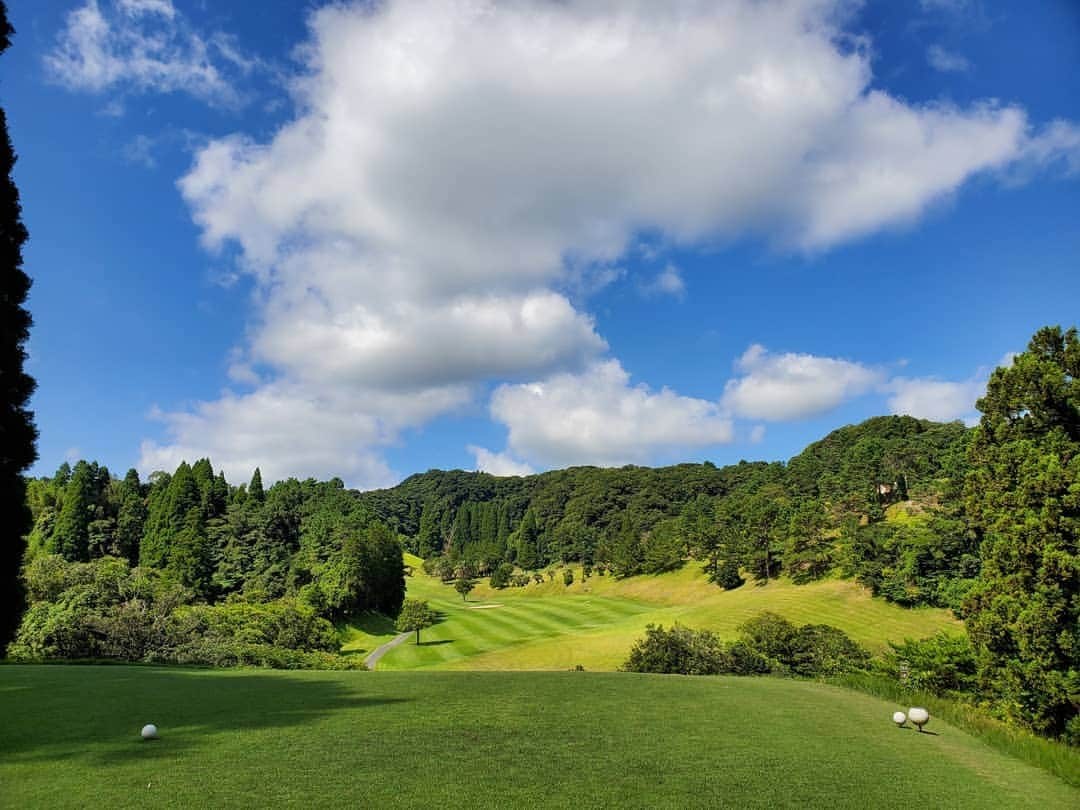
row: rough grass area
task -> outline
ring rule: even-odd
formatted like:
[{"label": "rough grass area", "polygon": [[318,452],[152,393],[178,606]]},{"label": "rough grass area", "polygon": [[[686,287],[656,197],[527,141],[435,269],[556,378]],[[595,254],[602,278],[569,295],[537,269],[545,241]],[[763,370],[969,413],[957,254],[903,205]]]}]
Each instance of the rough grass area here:
[{"label": "rough grass area", "polygon": [[[407,673],[212,671],[119,666],[0,666],[0,804],[6,807],[573,807],[663,808],[720,807],[940,808],[1080,806],[1080,793],[1047,773],[1008,757],[943,721],[932,720],[933,735],[895,728],[889,719],[895,705],[871,696],[820,684],[768,678],[695,678],[604,673]],[[161,740],[143,743],[137,733],[146,721],[159,725]]]},{"label": "rough grass area", "polygon": [[[585,581],[580,567],[573,567],[575,582],[567,588],[559,572],[551,582],[493,591],[483,579],[465,603],[451,586],[423,574],[419,567],[408,581],[408,596],[428,600],[443,617],[439,624],[423,632],[420,647],[410,641],[387,654],[378,665],[379,669],[566,670],[579,665],[591,670],[614,670],[625,661],[630,649],[649,623],[670,625],[677,621],[692,627],[711,629],[731,639],[741,623],[767,609],[780,614],[797,624],[820,623],[834,625],[875,652],[884,649],[888,641],[929,636],[941,628],[963,633],[963,626],[947,610],[903,608],[872,597],[866,589],[850,581],[832,580],[797,586],[784,579],[759,586],[750,581],[734,591],[725,591],[707,581],[699,563],[690,563],[676,572],[620,580],[595,575]],[[501,604],[499,609],[473,610],[486,604]],[[381,643],[377,637],[367,643]]]}]

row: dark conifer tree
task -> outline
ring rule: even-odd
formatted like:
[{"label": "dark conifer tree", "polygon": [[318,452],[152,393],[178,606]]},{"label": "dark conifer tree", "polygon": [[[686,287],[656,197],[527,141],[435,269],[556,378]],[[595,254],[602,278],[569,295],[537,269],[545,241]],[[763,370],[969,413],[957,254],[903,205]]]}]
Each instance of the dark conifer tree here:
[{"label": "dark conifer tree", "polygon": [[117,517],[116,536],[116,549],[119,554],[127,559],[133,564],[139,559],[139,545],[144,531],[147,518],[147,508],[138,474],[135,469],[129,469],[119,488],[120,503]]},{"label": "dark conifer tree", "polygon": [[[0,655],[14,635],[24,608],[24,602],[19,573],[25,548],[25,536],[31,529],[31,514],[26,504],[26,489],[23,473],[35,461],[37,432],[27,405],[36,383],[24,372],[25,346],[32,320],[24,305],[31,283],[22,266],[22,247],[28,236],[22,221],[18,191],[11,177],[15,156],[8,132],[5,112],[0,108],[0,514],[4,517],[0,529]],[[8,48],[14,31],[8,20],[6,5],[0,0],[0,54]]]},{"label": "dark conifer tree", "polygon": [[89,537],[89,527],[93,494],[94,470],[84,461],[79,461],[64,491],[63,504],[53,534],[51,551],[59,554],[69,561],[84,562],[88,559]]},{"label": "dark conifer tree", "polygon": [[261,504],[265,501],[265,491],[263,485],[260,468],[256,467],[254,471],[247,490],[247,493],[250,498]]}]

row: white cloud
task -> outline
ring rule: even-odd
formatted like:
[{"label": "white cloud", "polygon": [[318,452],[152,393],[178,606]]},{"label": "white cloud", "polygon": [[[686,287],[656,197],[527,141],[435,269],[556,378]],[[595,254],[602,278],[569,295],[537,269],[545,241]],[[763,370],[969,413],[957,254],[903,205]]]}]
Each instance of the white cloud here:
[{"label": "white cloud", "polygon": [[759,443],[764,439],[766,432],[766,426],[759,424],[754,426],[751,430],[749,440],[753,445]]},{"label": "white cloud", "polygon": [[188,411],[154,414],[167,425],[168,442],[143,441],[138,469],[145,474],[158,469],[171,471],[182,461],[209,456],[231,481],[245,481],[258,465],[267,483],[291,476],[325,478],[338,475],[354,486],[365,488],[393,485],[399,479],[387,466],[378,449],[394,442],[402,429],[424,423],[434,415],[451,409],[469,399],[469,391],[455,386],[396,395],[373,391],[366,394],[349,389],[313,392],[290,384],[270,383],[247,395],[228,392],[216,401],[198,403]]},{"label": "white cloud", "polygon": [[526,476],[534,474],[536,470],[528,464],[515,459],[508,453],[496,453],[485,448],[473,445],[468,445],[467,450],[476,457],[476,470],[498,476]]},{"label": "white cloud", "polygon": [[1056,120],[1026,142],[1017,171],[1013,175],[1014,181],[1025,182],[1034,172],[1043,171],[1054,166],[1061,166],[1063,177],[1073,177],[1080,176],[1080,126],[1064,120]]},{"label": "white cloud", "polygon": [[986,379],[978,379],[956,382],[939,380],[932,378],[912,378],[896,377],[884,387],[893,394],[887,401],[890,412],[943,422],[962,419],[969,424],[976,422],[975,401],[985,393]]},{"label": "white cloud", "polygon": [[681,299],[685,297],[686,287],[679,268],[670,262],[658,275],[641,289],[648,295],[669,295]]},{"label": "white cloud", "polygon": [[851,398],[869,392],[882,378],[881,372],[859,363],[841,359],[794,353],[770,354],[763,346],[755,344],[748,348],[735,365],[741,375],[727,382],[722,400],[723,404],[737,415],[747,418],[775,421],[795,420],[825,413]]},{"label": "white cloud", "polygon": [[[367,454],[394,435],[395,415],[377,410],[372,391],[401,397],[431,389],[466,388],[480,381],[543,379],[536,387],[503,386],[496,402],[579,382],[605,403],[632,410],[618,423],[638,429],[637,412],[649,414],[640,436],[616,436],[601,413],[582,404],[568,425],[531,428],[507,412],[512,448],[531,460],[576,458],[605,463],[643,458],[662,447],[726,440],[730,427],[712,403],[629,386],[617,361],[594,365],[607,347],[590,317],[558,290],[595,288],[618,278],[620,261],[649,233],[651,243],[680,248],[751,236],[793,249],[818,250],[916,218],[973,176],[1009,166],[1036,140],[1021,109],[988,103],[966,107],[912,105],[873,88],[869,52],[842,34],[848,0],[619,1],[388,0],[382,3],[332,4],[311,15],[305,71],[292,85],[296,116],[265,143],[237,134],[205,144],[179,186],[209,250],[237,245],[242,270],[255,276],[257,312],[242,354],[276,383],[262,383],[238,365],[237,374],[257,387],[245,403],[252,408],[277,407],[268,385],[304,391],[317,400],[364,401],[363,413],[388,426],[377,440],[362,432],[345,433],[339,444]],[[777,377],[764,367],[737,381],[725,397],[764,418],[790,418],[827,409],[865,388],[876,373],[845,361],[810,357],[811,372]],[[112,51],[113,25],[89,2],[59,52],[85,87],[103,87],[124,80],[140,89],[171,88],[170,79],[137,71]],[[196,408],[204,433],[227,444],[227,396]],[[324,442],[317,421],[275,422],[297,447]],[[200,37],[201,48],[236,66],[217,38]],[[679,294],[677,269],[658,278],[668,293]],[[681,434],[671,419],[694,419]],[[163,18],[146,12],[133,18],[142,23]],[[176,443],[186,423],[175,413]]]},{"label": "white cloud", "polygon": [[965,72],[971,70],[971,64],[969,60],[961,55],[949,51],[937,44],[933,44],[927,50],[926,56],[928,64],[938,72]]},{"label": "white cloud", "polygon": [[445,300],[421,300],[369,303],[353,297],[338,299],[327,296],[327,288],[274,298],[267,306],[264,321],[254,340],[256,359],[287,371],[292,378],[317,384],[339,381],[401,389],[539,373],[555,368],[580,368],[588,357],[607,348],[605,342],[594,332],[592,320],[576,311],[562,295],[549,291],[499,295],[464,295]]},{"label": "white cloud", "polygon": [[610,466],[645,462],[677,451],[732,442],[733,425],[714,402],[681,396],[666,388],[655,393],[645,384],[631,385],[628,374],[615,359],[597,363],[581,374],[557,374],[539,382],[500,386],[491,397],[491,415],[509,428],[508,446],[515,454],[548,467],[587,464]]},{"label": "white cloud", "polygon": [[[212,104],[234,107],[241,100],[234,84],[235,75],[249,73],[255,61],[242,59],[230,40],[221,33],[204,34],[195,30],[169,0],[114,0],[103,5],[96,0],[88,0],[84,5],[71,11],[53,49],[44,56],[48,77],[69,89],[99,93],[112,89],[139,92],[181,92]],[[123,108],[110,106],[111,112]]]}]

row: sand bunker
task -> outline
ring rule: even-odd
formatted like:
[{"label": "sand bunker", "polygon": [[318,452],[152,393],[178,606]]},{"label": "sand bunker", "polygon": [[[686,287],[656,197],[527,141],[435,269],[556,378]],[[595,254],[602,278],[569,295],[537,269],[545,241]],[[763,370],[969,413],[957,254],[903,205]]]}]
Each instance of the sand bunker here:
[{"label": "sand bunker", "polygon": [[489,609],[500,608],[504,606],[501,604],[486,604],[484,605],[469,605],[467,609]]}]

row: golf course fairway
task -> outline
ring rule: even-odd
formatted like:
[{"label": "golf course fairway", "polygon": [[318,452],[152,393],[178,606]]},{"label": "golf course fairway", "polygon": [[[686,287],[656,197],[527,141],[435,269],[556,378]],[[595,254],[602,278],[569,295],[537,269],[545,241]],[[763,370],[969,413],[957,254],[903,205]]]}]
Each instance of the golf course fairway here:
[{"label": "golf course fairway", "polygon": [[[692,677],[583,672],[305,672],[195,670],[136,666],[0,666],[0,806],[7,807],[570,807],[827,807],[833,808],[988,807],[1080,807],[1080,791],[934,717],[925,734],[892,725],[893,704],[863,694],[817,683],[773,678]],[[156,723],[161,739],[145,743],[138,735],[144,723]]]}]

